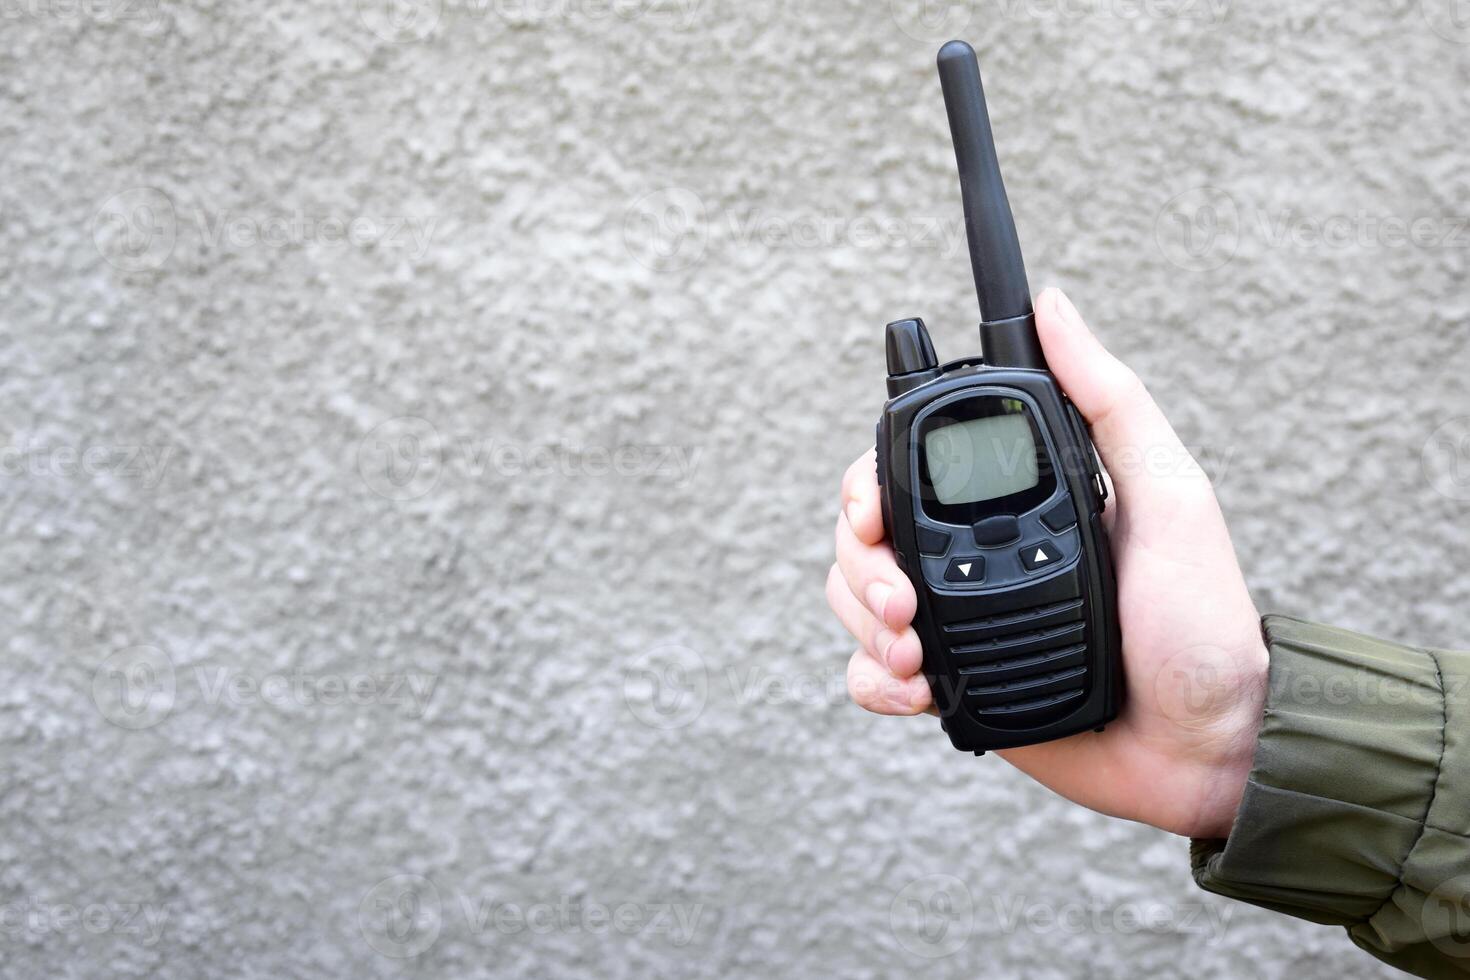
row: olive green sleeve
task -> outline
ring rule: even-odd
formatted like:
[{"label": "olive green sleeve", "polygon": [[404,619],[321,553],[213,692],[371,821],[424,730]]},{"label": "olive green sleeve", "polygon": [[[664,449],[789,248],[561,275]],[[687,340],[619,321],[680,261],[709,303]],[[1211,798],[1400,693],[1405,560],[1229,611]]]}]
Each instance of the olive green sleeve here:
[{"label": "olive green sleeve", "polygon": [[1344,925],[1355,944],[1394,966],[1425,977],[1470,977],[1470,686],[1470,654],[1414,648],[1273,615],[1263,622],[1270,655],[1269,692],[1253,766],[1230,839],[1192,841],[1191,856],[1195,880],[1205,890],[1317,922]]}]

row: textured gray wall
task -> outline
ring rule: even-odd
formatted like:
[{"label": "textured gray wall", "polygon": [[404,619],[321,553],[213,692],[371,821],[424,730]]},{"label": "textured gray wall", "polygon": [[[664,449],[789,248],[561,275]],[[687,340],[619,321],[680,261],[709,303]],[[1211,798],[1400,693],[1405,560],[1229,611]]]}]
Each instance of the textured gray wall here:
[{"label": "textured gray wall", "polygon": [[8,622],[0,682],[0,972],[12,976],[757,976],[1330,977],[1381,972],[1340,934],[1197,893],[1181,840],[1070,808],[993,759],[962,759],[929,720],[880,720],[846,704],[841,678],[850,646],[821,600],[839,473],[868,442],[882,395],[881,324],[923,313],[950,356],[971,350],[975,319],[932,55],[951,33],[979,47],[1034,285],[1063,284],[1109,343],[1137,368],[1213,473],[1260,606],[1417,641],[1464,645],[1470,539],[1470,353],[1467,349],[1470,25],[1450,0],[1348,6],[1327,0],[1004,0],[983,4],[785,0],[471,0],[260,4],[161,0],[0,0],[0,606]]}]

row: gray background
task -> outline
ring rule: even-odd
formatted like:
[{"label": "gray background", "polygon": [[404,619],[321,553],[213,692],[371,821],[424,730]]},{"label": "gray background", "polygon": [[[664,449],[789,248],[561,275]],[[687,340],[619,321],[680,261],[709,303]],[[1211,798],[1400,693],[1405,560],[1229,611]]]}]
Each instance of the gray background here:
[{"label": "gray background", "polygon": [[867,445],[882,397],[881,324],[925,314],[945,355],[971,352],[975,317],[933,52],[952,33],[977,44],[1034,286],[1063,284],[1109,344],[1137,368],[1214,476],[1259,605],[1422,643],[1464,644],[1470,467],[1466,291],[1470,25],[1449,0],[1352,5],[1228,0],[1014,0],[996,3],[522,0],[407,4],[0,0],[0,527],[0,608],[7,619],[0,693],[0,970],[8,975],[963,976],[1359,977],[1383,972],[1339,933],[1203,895],[1190,884],[1184,841],[1067,806],[997,761],[954,754],[933,721],[871,718],[845,701],[847,641],[822,602],[840,472]]}]

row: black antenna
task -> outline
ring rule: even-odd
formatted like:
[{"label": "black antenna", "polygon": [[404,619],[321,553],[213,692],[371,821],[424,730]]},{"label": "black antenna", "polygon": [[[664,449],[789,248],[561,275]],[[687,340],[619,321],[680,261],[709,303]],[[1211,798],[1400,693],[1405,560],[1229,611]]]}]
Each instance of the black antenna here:
[{"label": "black antenna", "polygon": [[981,336],[985,361],[993,365],[1045,369],[1046,365],[1035,330],[1032,301],[1017,233],[1000,171],[975,51],[964,41],[953,40],[944,45],[938,56],[938,67],[958,165],[971,261],[982,315]]}]

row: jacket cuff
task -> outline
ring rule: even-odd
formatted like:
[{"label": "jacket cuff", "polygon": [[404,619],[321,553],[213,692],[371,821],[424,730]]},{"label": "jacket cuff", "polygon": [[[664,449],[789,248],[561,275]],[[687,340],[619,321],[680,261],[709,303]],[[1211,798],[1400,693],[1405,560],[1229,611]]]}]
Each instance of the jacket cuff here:
[{"label": "jacket cuff", "polygon": [[[1318,922],[1347,925],[1358,943],[1381,953],[1423,937],[1423,906],[1435,883],[1415,880],[1415,866],[1432,857],[1436,826],[1463,833],[1469,811],[1450,812],[1438,775],[1452,760],[1470,761],[1470,747],[1447,743],[1447,733],[1470,731],[1465,704],[1444,696],[1443,655],[1283,617],[1269,616],[1262,623],[1270,654],[1269,691],[1253,765],[1229,841],[1192,841],[1191,860],[1195,881],[1206,890]],[[1463,807],[1470,787],[1465,787],[1454,804]]]}]

